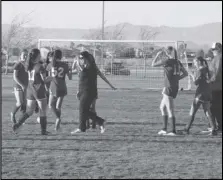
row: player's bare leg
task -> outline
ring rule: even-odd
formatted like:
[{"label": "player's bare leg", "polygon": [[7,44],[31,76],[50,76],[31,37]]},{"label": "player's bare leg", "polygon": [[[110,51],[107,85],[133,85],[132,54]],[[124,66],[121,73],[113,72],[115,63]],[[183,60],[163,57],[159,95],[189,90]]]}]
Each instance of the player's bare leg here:
[{"label": "player's bare leg", "polygon": [[20,109],[22,113],[25,113],[26,111],[26,94],[27,90],[25,89],[24,88],[23,95],[23,102]]},{"label": "player's bare leg", "polygon": [[190,120],[186,126],[184,130],[188,135],[189,133],[189,131],[194,121],[196,113],[198,110],[201,104],[201,102],[197,99],[195,99],[192,104],[191,106],[190,113]]},{"label": "player's bare leg", "polygon": [[[90,111],[96,114],[96,99],[92,102],[91,106]],[[92,129],[96,129],[96,122],[94,121],[92,121]]]},{"label": "player's bare leg", "polygon": [[174,110],[174,99],[171,97],[164,95],[165,99],[165,102],[169,118],[171,121],[171,127],[172,125],[171,130],[171,132],[166,135],[174,136],[176,133],[176,122]]},{"label": "player's bare leg", "polygon": [[18,132],[23,124],[24,124],[25,120],[29,118],[33,113],[36,107],[36,101],[34,100],[27,100],[27,108],[26,113],[22,114],[23,115],[19,118],[18,122],[13,125],[13,130],[14,132]]},{"label": "player's bare leg", "polygon": [[61,109],[64,97],[58,97],[57,100],[56,105],[56,109],[58,113],[59,117],[57,117],[55,125],[55,129],[56,131],[60,130],[61,126],[60,128],[61,122]]},{"label": "player's bare leg", "polygon": [[53,94],[50,94],[49,99],[49,109],[51,109],[53,113],[56,117],[56,121],[58,119],[60,119],[60,113],[57,109],[56,107],[57,105],[57,100],[58,98],[57,97],[52,95]]},{"label": "player's bare leg", "polygon": [[163,98],[160,105],[161,114],[163,119],[163,126],[162,131],[161,129],[158,133],[159,135],[163,135],[167,134],[167,127],[168,119],[168,115],[165,103],[165,97],[163,97]]},{"label": "player's bare leg", "polygon": [[209,121],[209,123],[211,127],[211,131],[209,135],[217,135],[217,126],[215,120],[212,116],[210,108],[211,107],[210,102],[206,102],[202,104],[204,112]]},{"label": "player's bare leg", "polygon": [[15,125],[16,121],[15,115],[16,113],[24,102],[22,101],[24,100],[23,93],[22,91],[17,91],[19,90],[14,89],[14,93],[16,101],[15,108],[14,106],[13,110],[10,115],[11,115],[11,120]]},{"label": "player's bare leg", "polygon": [[43,98],[45,99],[37,100],[37,102],[39,107],[40,117],[40,118],[41,134],[44,135],[48,135],[49,133],[47,130],[47,114],[46,116],[47,112],[47,98]]}]

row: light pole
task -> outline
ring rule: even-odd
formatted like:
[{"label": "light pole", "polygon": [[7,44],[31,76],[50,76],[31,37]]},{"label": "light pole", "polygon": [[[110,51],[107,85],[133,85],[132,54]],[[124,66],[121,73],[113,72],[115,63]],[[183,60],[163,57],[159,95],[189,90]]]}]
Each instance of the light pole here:
[{"label": "light pole", "polygon": [[[102,35],[101,39],[104,40],[104,1],[102,1]],[[103,42],[101,45],[101,58],[102,64],[104,67],[103,55],[104,47],[103,46]]]}]

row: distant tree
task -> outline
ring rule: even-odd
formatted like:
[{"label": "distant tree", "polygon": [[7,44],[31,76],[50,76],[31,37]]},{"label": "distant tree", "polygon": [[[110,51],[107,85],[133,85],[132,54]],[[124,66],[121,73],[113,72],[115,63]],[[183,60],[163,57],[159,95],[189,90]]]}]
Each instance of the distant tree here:
[{"label": "distant tree", "polygon": [[12,52],[11,51],[13,47],[19,47],[20,49],[27,48],[31,45],[32,45],[34,38],[34,34],[33,29],[24,29],[24,25],[28,24],[31,20],[29,17],[32,12],[22,17],[21,21],[19,18],[21,17],[18,15],[16,15],[13,19],[8,30],[4,34],[3,32],[2,41],[2,46],[5,47],[6,53],[7,51],[5,64],[6,68],[5,73],[6,75],[8,72],[8,62],[11,56],[12,56]]},{"label": "distant tree", "polygon": [[[160,33],[158,31],[154,31],[152,28],[148,27],[141,27],[140,31],[139,36],[141,40],[150,40],[156,38],[154,37]],[[143,53],[144,59],[146,59],[146,55],[148,50],[149,49],[153,51],[155,49],[152,47],[149,48],[147,47],[151,45],[147,43],[142,43],[141,45]]]},{"label": "distant tree", "polygon": [[[155,37],[159,32],[153,30],[152,28],[148,27],[142,27],[140,30],[139,36],[141,40],[150,40],[154,38],[155,38]],[[147,43],[142,43],[141,45],[143,54],[144,62],[144,78],[146,75],[146,62],[148,55],[148,48],[149,44]],[[154,51],[154,48],[153,49]]]}]

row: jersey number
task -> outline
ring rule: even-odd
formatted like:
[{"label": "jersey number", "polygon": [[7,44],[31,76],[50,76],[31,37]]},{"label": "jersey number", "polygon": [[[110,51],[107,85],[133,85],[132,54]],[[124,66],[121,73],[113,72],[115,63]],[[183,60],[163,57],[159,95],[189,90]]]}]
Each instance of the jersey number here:
[{"label": "jersey number", "polygon": [[57,70],[53,68],[52,69],[52,77],[56,77],[56,76],[60,78],[63,78],[64,74],[63,75],[64,69],[65,68],[59,67],[58,70]]},{"label": "jersey number", "polygon": [[31,70],[33,71],[28,71],[28,77],[30,81],[34,81],[35,70]]},{"label": "jersey number", "polygon": [[180,75],[180,69],[179,65],[174,65],[173,67],[174,73],[173,71],[173,75]]}]

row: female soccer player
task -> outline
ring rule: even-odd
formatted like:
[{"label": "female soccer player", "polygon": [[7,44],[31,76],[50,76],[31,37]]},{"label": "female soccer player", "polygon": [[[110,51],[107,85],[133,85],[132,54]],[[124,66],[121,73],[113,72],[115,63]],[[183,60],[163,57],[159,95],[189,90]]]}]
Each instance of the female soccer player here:
[{"label": "female soccer player", "polygon": [[105,130],[104,125],[105,120],[101,118],[94,113],[90,111],[90,107],[92,103],[97,96],[97,69],[96,65],[94,61],[92,61],[91,57],[88,52],[85,51],[80,53],[79,60],[79,66],[81,70],[79,74],[79,90],[77,94],[77,98],[78,97],[80,101],[79,110],[79,119],[80,123],[79,124],[79,128],[71,132],[71,134],[73,134],[86,131],[86,120],[90,118],[91,119],[97,123],[98,123],[100,127],[101,133],[104,133]]},{"label": "female soccer player", "polygon": [[28,74],[25,69],[25,62],[28,55],[28,51],[25,49],[24,49],[21,54],[19,62],[15,64],[14,69],[13,75],[14,85],[14,93],[16,101],[16,105],[14,107],[12,112],[11,113],[11,121],[14,123],[16,123],[16,119],[15,117],[16,113],[19,109],[19,107],[24,114],[26,110],[26,92],[28,84]]},{"label": "female soccer player", "polygon": [[13,132],[17,132],[25,121],[27,119],[32,115],[35,109],[36,105],[36,101],[37,101],[39,108],[40,114],[40,118],[41,134],[44,135],[48,135],[47,128],[47,118],[46,113],[47,105],[46,92],[47,90],[45,86],[46,76],[45,71],[43,67],[39,62],[40,62],[40,53],[39,49],[34,48],[29,54],[29,55],[26,62],[26,70],[28,73],[28,78],[27,99],[27,108],[26,113],[25,113],[20,117],[18,123],[13,124]]},{"label": "female soccer player", "polygon": [[207,62],[203,57],[202,54],[201,55],[194,59],[194,65],[196,68],[196,73],[195,77],[192,73],[188,74],[192,77],[193,81],[197,87],[195,95],[195,97],[191,106],[190,115],[190,120],[186,127],[185,127],[184,131],[188,134],[194,120],[196,113],[200,106],[201,104],[203,107],[203,109],[205,114],[208,119],[211,126],[211,131],[210,135],[217,135],[216,124],[213,117],[212,116],[210,108],[210,102],[212,98],[211,93],[212,93],[211,90],[210,84],[208,83],[210,78],[210,74]]},{"label": "female soccer player", "polygon": [[[116,89],[107,79],[101,72],[97,66],[95,62],[95,60],[92,54],[91,54],[87,52],[89,57],[89,61],[90,59],[96,66],[97,71],[97,75],[99,75],[113,90],[117,90]],[[80,64],[79,59],[78,59],[76,60],[75,60],[72,66],[72,69],[77,71],[78,73],[78,75],[81,71],[82,70]],[[91,105],[90,110],[91,112],[96,114],[96,108],[95,110],[96,105],[96,101],[98,98],[98,93],[96,97],[93,101]],[[90,125],[89,118],[86,122],[86,128],[89,129],[90,127]],[[93,121],[92,124],[92,129],[95,129],[96,127],[95,121]]]},{"label": "female soccer player", "polygon": [[[47,67],[50,63],[52,60],[53,56],[53,52],[51,51],[49,52],[48,53],[45,61],[41,62],[41,63],[43,66],[46,71],[47,69]],[[45,84],[45,85],[48,90],[47,92],[46,90],[47,103],[48,105],[49,99],[49,94],[50,82],[52,81],[48,80],[50,81],[46,81]],[[36,101],[36,106],[35,113],[39,113],[38,103]],[[50,74],[47,70],[46,72],[46,77],[50,76]],[[37,120],[38,123],[40,123],[40,117],[38,117]]]},{"label": "female soccer player", "polygon": [[51,75],[53,79],[52,80],[50,84],[50,89],[49,104],[49,108],[52,109],[52,110],[56,117],[55,129],[57,132],[60,128],[61,118],[61,109],[64,97],[67,95],[67,87],[65,79],[66,75],[67,75],[70,81],[72,79],[72,75],[71,71],[70,71],[67,63],[61,61],[62,57],[62,53],[61,50],[58,49],[53,52],[53,56],[52,63],[49,64],[47,68],[47,71],[50,72]]},{"label": "female soccer player", "polygon": [[[175,49],[171,46],[169,46],[166,51],[165,49],[162,51],[158,52],[152,63],[152,67],[164,66],[164,82],[165,86],[162,93],[163,94],[163,98],[160,105],[160,108],[163,119],[163,129],[157,133],[160,135],[169,135],[173,136],[176,135],[175,119],[174,108],[174,100],[177,96],[179,87],[179,80],[180,80],[188,75],[187,71],[185,69],[179,60],[177,60],[177,53]],[[170,133],[167,133],[167,129],[168,115],[172,122],[172,128]],[[165,57],[160,58],[161,54],[165,55],[163,56]]]}]

